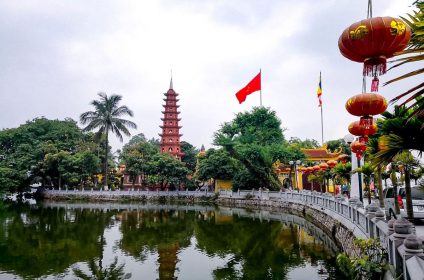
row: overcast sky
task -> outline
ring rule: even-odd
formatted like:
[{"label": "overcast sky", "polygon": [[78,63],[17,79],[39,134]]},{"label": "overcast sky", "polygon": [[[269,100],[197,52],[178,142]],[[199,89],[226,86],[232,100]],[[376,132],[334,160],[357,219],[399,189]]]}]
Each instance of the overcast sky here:
[{"label": "overcast sky", "polygon": [[[248,96],[247,101],[239,106],[235,93],[244,86],[262,69],[262,91],[263,105],[276,111],[285,129],[286,138],[295,137],[321,140],[320,114],[316,93],[320,71],[322,71],[324,123],[324,140],[337,139],[346,135],[348,123],[358,119],[345,112],[344,104],[350,96],[360,93],[362,84],[362,65],[345,59],[339,52],[337,42],[342,31],[351,24],[366,17],[367,0],[347,0],[232,0],[198,1],[180,0],[141,1],[81,0],[0,0],[0,129],[16,127],[34,118],[44,116],[50,119],[78,118],[81,113],[92,109],[89,104],[101,92],[123,95],[123,103],[134,111],[138,128],[133,134],[143,133],[149,138],[158,137],[164,94],[169,88],[170,72],[172,68],[174,88],[180,95],[183,140],[199,147],[203,144],[208,148],[212,146],[213,134],[223,122],[231,120],[235,114],[259,105],[259,92]],[[373,16],[400,16],[412,11],[412,0],[374,0]],[[418,81],[414,79],[383,88],[379,91],[389,99]],[[382,76],[381,82],[405,72],[404,68]],[[122,146],[113,135],[110,141],[115,149]]]}]

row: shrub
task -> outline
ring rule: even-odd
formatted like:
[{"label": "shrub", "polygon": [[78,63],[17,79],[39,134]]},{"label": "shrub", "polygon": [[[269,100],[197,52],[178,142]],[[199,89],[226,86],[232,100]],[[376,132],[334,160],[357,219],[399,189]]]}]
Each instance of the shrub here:
[{"label": "shrub", "polygon": [[383,279],[384,273],[388,268],[387,258],[387,254],[385,250],[380,246],[380,240],[371,238],[369,239],[357,239],[353,242],[360,250],[360,256],[356,257],[349,257],[344,253],[339,254],[337,257],[337,263],[342,272],[343,272],[352,279],[358,280],[367,279]]}]

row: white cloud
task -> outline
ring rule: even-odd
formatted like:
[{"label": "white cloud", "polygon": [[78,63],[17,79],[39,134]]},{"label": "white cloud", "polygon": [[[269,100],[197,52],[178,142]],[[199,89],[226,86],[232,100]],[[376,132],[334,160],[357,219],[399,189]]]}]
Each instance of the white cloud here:
[{"label": "white cloud", "polygon": [[[123,94],[123,102],[133,109],[139,128],[134,134],[142,132],[148,137],[158,137],[164,91],[168,89],[171,68],[174,76],[174,88],[180,95],[183,139],[199,147],[203,144],[210,146],[213,134],[222,122],[231,120],[235,113],[259,105],[259,97],[256,92],[240,106],[234,96],[235,92],[242,87],[262,68],[263,72],[263,104],[275,110],[287,129],[286,136],[320,139],[320,115],[316,95],[319,71],[323,71],[325,139],[341,138],[347,131],[347,126],[352,119],[343,108],[345,100],[360,90],[361,65],[344,59],[338,52],[337,40],[342,30],[366,14],[366,4],[360,7],[347,0],[305,1],[255,1],[71,1],[35,1],[0,1],[0,21],[7,22],[0,30],[0,37],[4,43],[0,58],[4,62],[0,74],[0,91],[4,102],[0,106],[0,127],[5,128],[19,125],[29,119],[43,115],[50,118],[78,117],[80,113],[90,109],[88,104],[100,92]],[[409,11],[408,3],[394,0],[376,1],[375,14],[381,11],[393,12]],[[405,84],[387,88],[388,96],[394,96]],[[121,145],[113,139],[114,148]]]}]

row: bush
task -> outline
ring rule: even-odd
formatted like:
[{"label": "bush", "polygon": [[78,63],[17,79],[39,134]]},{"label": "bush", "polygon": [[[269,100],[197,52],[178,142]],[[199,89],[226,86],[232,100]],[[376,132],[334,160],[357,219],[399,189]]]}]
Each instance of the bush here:
[{"label": "bush", "polygon": [[359,257],[350,257],[343,253],[339,254],[337,257],[337,263],[341,271],[347,275],[351,279],[359,280],[366,279],[383,279],[384,273],[388,268],[387,258],[387,254],[385,250],[381,247],[378,239],[374,239],[357,239],[353,242],[360,250],[361,252]]}]

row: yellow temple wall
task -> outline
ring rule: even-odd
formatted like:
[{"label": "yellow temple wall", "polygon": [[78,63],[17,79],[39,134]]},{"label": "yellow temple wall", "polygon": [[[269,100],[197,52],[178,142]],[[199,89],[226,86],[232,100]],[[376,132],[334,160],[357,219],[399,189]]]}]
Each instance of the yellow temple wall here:
[{"label": "yellow temple wall", "polygon": [[221,180],[217,179],[216,181],[215,179],[215,192],[219,192],[221,190],[232,190],[233,184],[231,180]]}]

